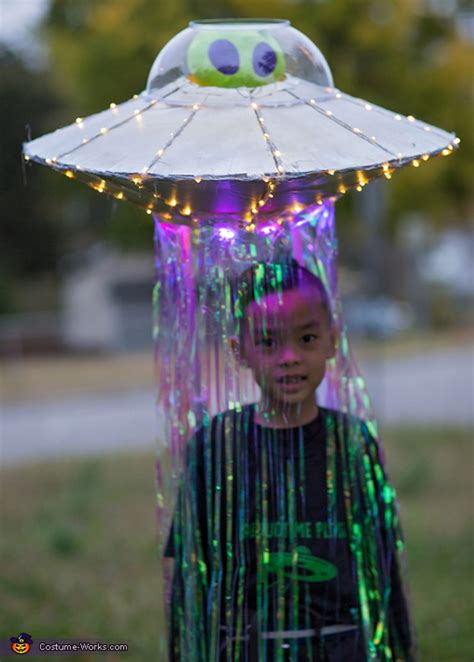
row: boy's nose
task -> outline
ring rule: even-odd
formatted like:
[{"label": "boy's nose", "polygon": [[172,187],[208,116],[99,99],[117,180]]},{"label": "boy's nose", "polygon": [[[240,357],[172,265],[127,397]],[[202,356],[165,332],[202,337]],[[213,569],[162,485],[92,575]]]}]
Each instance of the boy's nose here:
[{"label": "boy's nose", "polygon": [[287,346],[287,347],[282,348],[279,358],[279,365],[284,366],[292,365],[300,363],[300,359],[297,353],[292,347]]}]

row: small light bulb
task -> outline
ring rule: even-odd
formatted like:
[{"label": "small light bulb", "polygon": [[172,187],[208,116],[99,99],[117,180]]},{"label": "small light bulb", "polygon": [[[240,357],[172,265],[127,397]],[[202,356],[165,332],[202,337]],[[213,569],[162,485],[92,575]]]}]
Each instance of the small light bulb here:
[{"label": "small light bulb", "polygon": [[193,110],[198,110],[200,108],[199,104],[195,104],[192,106]]},{"label": "small light bulb", "polygon": [[366,105],[365,103],[365,109],[369,111],[372,110],[372,106],[371,105],[367,103]]},{"label": "small light bulb", "polygon": [[415,167],[419,167],[420,163],[417,159],[416,159],[412,161],[412,165]]},{"label": "small light bulb", "polygon": [[81,117],[77,117],[75,121],[78,125],[79,124],[83,123],[83,118]]},{"label": "small light bulb", "polygon": [[111,109],[115,109],[117,107],[116,104],[117,103],[112,102],[111,104],[110,102],[110,107]]},{"label": "small light bulb", "polygon": [[254,110],[258,109],[258,107],[257,103],[252,103],[251,106]]},{"label": "small light bulb", "polygon": [[194,181],[199,184],[202,180],[202,178],[200,177],[196,177],[195,176]]},{"label": "small light bulb", "polygon": [[461,140],[459,137],[455,137],[457,138],[454,138],[453,142],[456,144],[460,144]]},{"label": "small light bulb", "polygon": [[146,213],[149,215],[153,214],[152,213],[152,210],[150,209],[146,209]]},{"label": "small light bulb", "polygon": [[109,130],[105,127],[103,127],[100,129],[100,133],[103,135],[107,133],[108,131]]},{"label": "small light bulb", "polygon": [[64,174],[65,174],[65,176],[72,179],[73,177],[74,179],[74,174],[72,170],[66,170]]},{"label": "small light bulb", "polygon": [[328,170],[328,174],[332,176],[335,174],[335,170]]},{"label": "small light bulb", "polygon": [[177,205],[177,201],[174,197],[167,202],[167,203],[169,206],[174,207]]},{"label": "small light bulb", "polygon": [[355,127],[354,126],[353,131],[356,133],[361,133],[361,130],[359,128]]},{"label": "small light bulb", "polygon": [[274,155],[278,157],[281,156],[281,152],[279,150],[275,150],[274,153]]},{"label": "small light bulb", "polygon": [[328,110],[327,109],[326,114],[327,116],[331,116],[333,115],[332,111]]},{"label": "small light bulb", "polygon": [[423,160],[426,161],[429,159],[429,155],[428,154],[424,154],[422,157]]},{"label": "small light bulb", "polygon": [[413,122],[415,121],[415,117],[411,115],[408,115],[407,117],[408,121]]},{"label": "small light bulb", "polygon": [[335,96],[336,96],[336,98],[340,99],[342,96],[342,94],[338,92]]},{"label": "small light bulb", "polygon": [[362,187],[363,186],[358,185],[356,188],[357,191],[360,192],[363,190]]},{"label": "small light bulb", "polygon": [[450,154],[450,150],[448,149],[443,149],[441,154],[445,156]]},{"label": "small light bulb", "polygon": [[401,116],[402,115],[396,114],[394,117],[395,120],[400,121],[402,119]]},{"label": "small light bulb", "polygon": [[117,192],[114,196],[115,198],[120,200],[124,198],[124,196],[123,192]]}]

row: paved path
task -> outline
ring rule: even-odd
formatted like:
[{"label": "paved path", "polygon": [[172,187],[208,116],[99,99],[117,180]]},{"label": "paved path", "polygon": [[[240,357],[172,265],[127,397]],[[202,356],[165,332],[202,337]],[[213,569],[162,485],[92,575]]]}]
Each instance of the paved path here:
[{"label": "paved path", "polygon": [[[81,455],[109,452],[124,449],[152,447],[161,427],[154,406],[154,394],[146,389],[119,393],[81,396],[52,401],[20,403],[3,407],[0,420],[3,464],[19,463],[23,460],[56,458],[61,455]],[[379,419],[386,423],[455,424],[474,425],[474,356],[472,348],[463,347],[425,355],[372,361],[360,366],[367,381]]]}]

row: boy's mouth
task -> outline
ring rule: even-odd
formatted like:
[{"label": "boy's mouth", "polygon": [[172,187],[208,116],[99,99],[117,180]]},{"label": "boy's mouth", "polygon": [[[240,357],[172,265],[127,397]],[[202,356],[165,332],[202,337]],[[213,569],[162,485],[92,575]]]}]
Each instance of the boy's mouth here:
[{"label": "boy's mouth", "polygon": [[296,384],[301,382],[307,379],[308,378],[304,375],[285,375],[287,376],[282,376],[276,379],[277,383],[286,384]]}]

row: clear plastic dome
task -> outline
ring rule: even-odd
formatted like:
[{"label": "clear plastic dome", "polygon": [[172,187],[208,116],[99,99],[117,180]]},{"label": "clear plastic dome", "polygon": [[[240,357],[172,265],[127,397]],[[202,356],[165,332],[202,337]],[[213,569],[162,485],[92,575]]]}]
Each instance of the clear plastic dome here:
[{"label": "clear plastic dome", "polygon": [[333,87],[333,79],[326,60],[315,44],[299,31],[293,28],[287,20],[264,19],[238,20],[212,20],[192,21],[187,28],[170,40],[158,55],[150,71],[146,92],[152,96],[159,96],[162,89],[180,81],[189,82],[200,88],[257,88],[278,83],[292,77],[326,87]]}]

